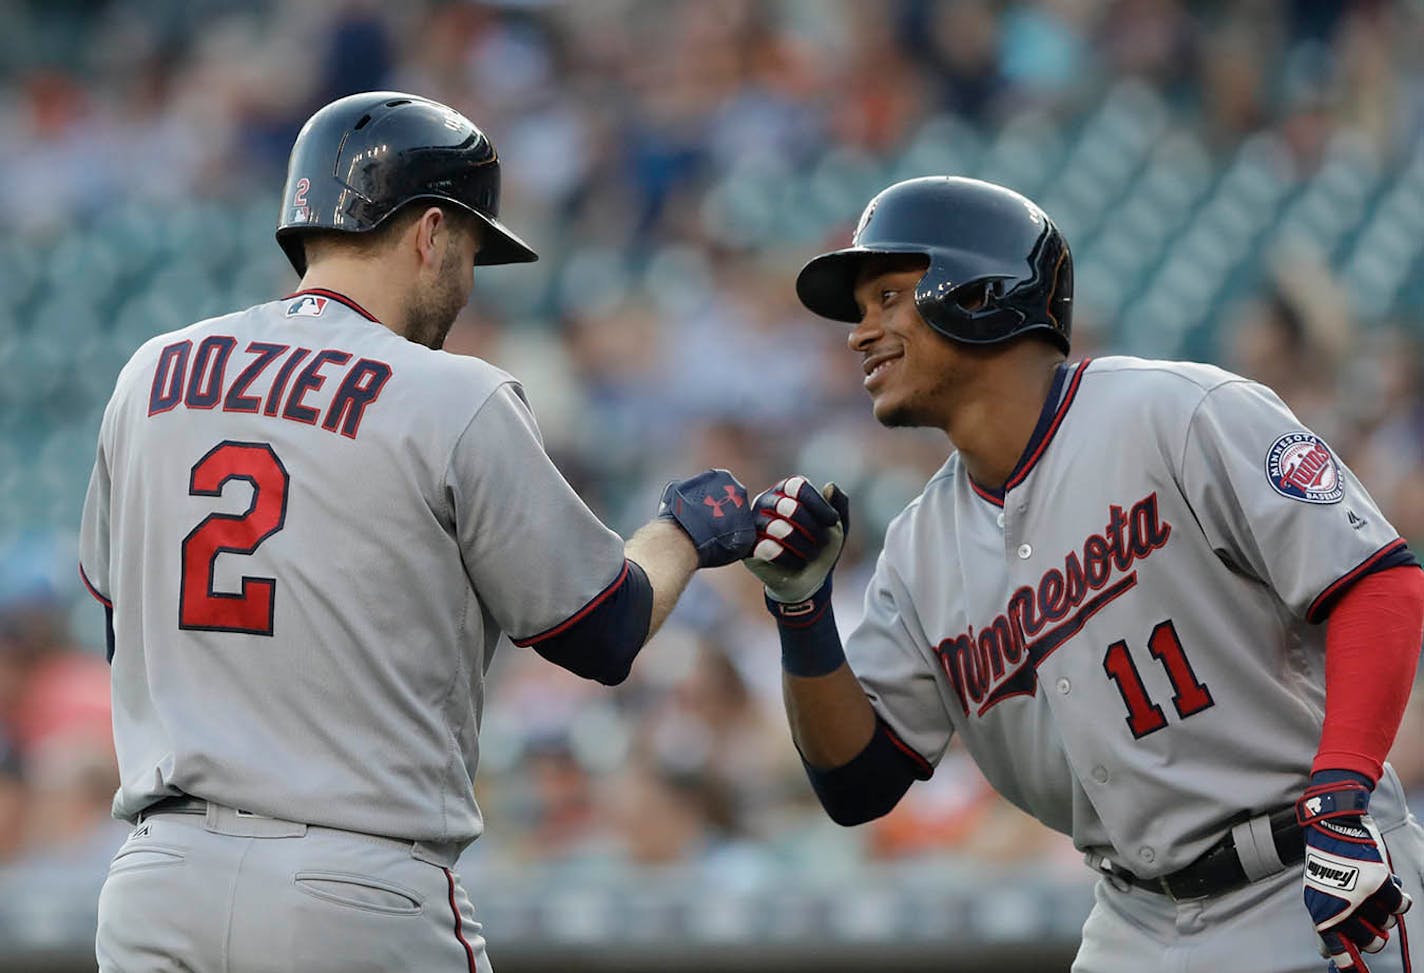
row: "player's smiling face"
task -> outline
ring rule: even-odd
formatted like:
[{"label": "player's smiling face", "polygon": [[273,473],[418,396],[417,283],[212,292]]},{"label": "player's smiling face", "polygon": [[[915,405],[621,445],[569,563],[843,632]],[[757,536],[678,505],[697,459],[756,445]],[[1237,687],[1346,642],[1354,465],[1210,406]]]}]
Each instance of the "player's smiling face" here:
[{"label": "player's smiling face", "polygon": [[931,329],[920,314],[914,299],[914,290],[927,269],[928,258],[916,255],[874,257],[864,262],[853,292],[863,318],[848,336],[848,347],[860,356],[864,375],[863,384],[871,397],[874,416],[885,426],[947,426],[946,395],[958,362],[953,342]]}]

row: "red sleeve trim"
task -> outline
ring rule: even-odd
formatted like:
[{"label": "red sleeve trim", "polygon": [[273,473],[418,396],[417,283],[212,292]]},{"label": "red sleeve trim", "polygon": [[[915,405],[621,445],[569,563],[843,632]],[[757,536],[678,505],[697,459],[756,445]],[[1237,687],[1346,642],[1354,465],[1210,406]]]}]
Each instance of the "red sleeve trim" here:
[{"label": "red sleeve trim", "polygon": [[85,587],[92,596],[106,608],[112,609],[113,605],[111,600],[100,593],[87,577],[81,563],[78,569],[81,580]]},{"label": "red sleeve trim", "polygon": [[622,570],[612,583],[611,583],[576,613],[555,627],[522,639],[514,639],[513,643],[520,647],[526,647],[559,635],[577,623],[610,597],[627,579],[629,568],[628,562],[625,558]]},{"label": "red sleeve trim", "polygon": [[1402,538],[1398,538],[1384,546],[1354,568],[1331,584],[1313,600],[1306,613],[1306,620],[1313,623],[1319,621],[1320,609],[1361,577],[1369,572],[1383,559],[1406,548],[1406,541]]},{"label": "red sleeve trim", "polygon": [[877,720],[889,741],[916,764],[918,770],[921,775],[920,779],[928,779],[933,775],[934,769],[930,762],[902,740],[900,736],[883,720]]}]

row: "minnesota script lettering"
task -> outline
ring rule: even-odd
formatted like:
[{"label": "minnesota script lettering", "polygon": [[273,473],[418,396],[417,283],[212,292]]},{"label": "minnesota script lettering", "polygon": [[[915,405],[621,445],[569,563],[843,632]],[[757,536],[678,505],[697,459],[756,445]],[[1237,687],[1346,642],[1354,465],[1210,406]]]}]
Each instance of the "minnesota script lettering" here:
[{"label": "minnesota script lettering", "polygon": [[1089,534],[1079,551],[1068,552],[1062,569],[1053,568],[1044,573],[1036,586],[1023,585],[1012,594],[1004,611],[986,625],[942,640],[934,649],[942,667],[957,692],[967,716],[972,706],[979,716],[1006,698],[1036,693],[1038,665],[1077,632],[1103,607],[1135,586],[1138,579],[1132,565],[1165,545],[1173,528],[1160,518],[1155,491],[1127,508],[1112,504],[1104,532]]}]

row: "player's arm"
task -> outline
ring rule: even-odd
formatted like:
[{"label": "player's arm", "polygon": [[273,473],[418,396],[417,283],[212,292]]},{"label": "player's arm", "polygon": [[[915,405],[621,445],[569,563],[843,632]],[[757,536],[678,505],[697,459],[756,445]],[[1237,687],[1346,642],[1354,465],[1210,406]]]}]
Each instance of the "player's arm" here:
[{"label": "player's arm", "polygon": [[650,585],[649,613],[646,637],[651,638],[659,629],[676,604],[687,584],[699,566],[697,551],[687,533],[675,523],[659,516],[635,532],[625,545],[625,558],[643,571]]},{"label": "player's arm", "polygon": [[743,563],[765,584],[767,607],[776,620],[782,648],[783,694],[791,731],[813,789],[831,818],[844,826],[862,823],[889,812],[915,780],[930,776],[927,763],[907,748],[876,714],[860,682],[847,662],[831,605],[831,573],[842,549],[848,518],[848,497],[831,483],[819,494],[802,476],[787,478],[759,496],[753,506],[757,525],[757,543],[752,557]]},{"label": "player's arm", "polygon": [[[1352,973],[1368,973],[1362,953],[1376,953],[1384,947],[1398,918],[1412,906],[1384,855],[1384,842],[1368,813],[1369,800],[1402,719],[1424,637],[1424,575],[1415,564],[1366,573],[1351,582],[1329,610],[1326,637],[1326,709],[1320,745],[1312,766],[1310,784],[1297,805],[1297,817],[1304,828],[1308,859],[1305,877],[1305,901],[1335,968]],[[1358,870],[1359,880],[1349,890],[1317,876],[1317,864],[1344,870]]]},{"label": "player's arm", "polygon": [[624,562],[619,580],[589,606],[550,633],[516,643],[533,646],[542,656],[580,675],[611,685],[625,680],[638,653],[670,614],[692,574],[699,568],[726,565],[749,554],[755,533],[745,489],[727,470],[710,470],[667,485],[660,503],[658,517],[642,528],[624,546]]},{"label": "player's arm", "polygon": [[[1383,948],[1396,918],[1411,905],[1391,871],[1380,836],[1368,813],[1369,799],[1402,718],[1424,634],[1424,579],[1417,561],[1353,474],[1266,387],[1236,379],[1213,388],[1197,406],[1188,425],[1177,473],[1184,492],[1213,548],[1226,553],[1237,568],[1265,582],[1292,611],[1309,622],[1326,622],[1324,726],[1308,784],[1296,806],[1307,849],[1303,898],[1327,952],[1340,971],[1367,972],[1363,955]],[[1331,879],[1347,871],[1358,876],[1347,889]]]},{"label": "player's arm", "polygon": [[465,429],[452,453],[446,483],[467,571],[481,601],[516,645],[530,647],[549,660],[581,676],[611,685],[625,680],[639,650],[667,615],[694,569],[733,562],[749,552],[754,534],[746,491],[727,471],[711,471],[668,485],[663,506],[675,495],[676,514],[664,512],[627,544],[588,509],[545,452],[533,416],[517,385],[507,381],[492,392]]}]

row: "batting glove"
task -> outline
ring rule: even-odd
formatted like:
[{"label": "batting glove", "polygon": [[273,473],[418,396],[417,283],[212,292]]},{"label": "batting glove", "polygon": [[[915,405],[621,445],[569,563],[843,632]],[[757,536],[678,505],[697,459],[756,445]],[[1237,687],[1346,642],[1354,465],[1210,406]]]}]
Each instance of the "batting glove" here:
[{"label": "batting glove", "polygon": [[665,488],[661,498],[658,516],[676,521],[696,547],[699,568],[721,566],[743,559],[751,553],[756,533],[746,489],[729,471],[721,469],[711,469],[684,480],[671,482]]},{"label": "batting glove", "polygon": [[1387,862],[1383,840],[1367,809],[1371,792],[1366,778],[1349,772],[1327,771],[1316,773],[1295,808],[1305,838],[1304,899],[1322,943],[1322,955],[1330,960],[1330,970],[1345,973],[1369,973],[1361,953],[1379,953],[1389,938],[1388,931],[1413,904]]},{"label": "batting glove", "polygon": [[743,563],[764,583],[768,597],[777,602],[796,604],[808,600],[825,585],[842,550],[849,517],[849,498],[835,483],[829,483],[818,493],[803,476],[794,476],[783,480],[758,496],[753,504],[756,532],[756,544],[751,557]]}]

